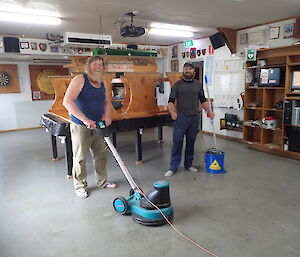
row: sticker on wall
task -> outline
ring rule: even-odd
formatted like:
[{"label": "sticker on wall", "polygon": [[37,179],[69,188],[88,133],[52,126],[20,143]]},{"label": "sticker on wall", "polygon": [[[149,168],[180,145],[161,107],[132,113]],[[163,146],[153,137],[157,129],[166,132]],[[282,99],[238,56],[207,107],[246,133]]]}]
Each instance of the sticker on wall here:
[{"label": "sticker on wall", "polygon": [[37,43],[35,42],[31,42],[31,50],[37,50]]},{"label": "sticker on wall", "polygon": [[182,58],[185,58],[185,52],[182,52]]},{"label": "sticker on wall", "polygon": [[40,100],[41,98],[41,92],[39,91],[34,91],[33,90],[32,95],[33,100]]},{"label": "sticker on wall", "polygon": [[201,50],[197,50],[197,55],[198,57],[201,56]]},{"label": "sticker on wall", "polygon": [[42,52],[46,51],[47,47],[48,46],[44,43],[39,43],[39,48]]},{"label": "sticker on wall", "polygon": [[50,46],[50,52],[53,53],[58,53],[59,51],[58,46]]},{"label": "sticker on wall", "polygon": [[208,50],[209,54],[213,54],[214,53],[214,49],[212,45],[209,45],[209,46]]},{"label": "sticker on wall", "polygon": [[190,58],[196,58],[196,48],[190,48]]},{"label": "sticker on wall", "polygon": [[206,49],[202,49],[201,51],[203,56],[204,55],[206,54]]},{"label": "sticker on wall", "polygon": [[190,52],[188,50],[186,53],[186,57],[189,58],[190,56]]}]

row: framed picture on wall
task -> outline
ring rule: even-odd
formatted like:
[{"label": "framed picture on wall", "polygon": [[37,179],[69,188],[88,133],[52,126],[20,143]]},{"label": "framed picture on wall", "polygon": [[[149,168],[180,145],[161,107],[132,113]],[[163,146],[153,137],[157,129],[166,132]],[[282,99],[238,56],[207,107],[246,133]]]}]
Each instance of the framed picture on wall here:
[{"label": "framed picture on wall", "polygon": [[29,42],[20,42],[20,48],[23,49],[29,49]]},{"label": "framed picture on wall", "polygon": [[279,26],[275,27],[271,27],[270,29],[270,33],[269,38],[270,40],[274,39],[278,39],[279,38],[280,28]]},{"label": "framed picture on wall", "polygon": [[241,34],[240,35],[240,44],[247,44],[248,40],[248,34],[247,33],[243,33]]},{"label": "framed picture on wall", "polygon": [[294,29],[295,25],[294,23],[292,24],[288,24],[284,25],[283,30],[283,38],[289,38],[294,37]]}]

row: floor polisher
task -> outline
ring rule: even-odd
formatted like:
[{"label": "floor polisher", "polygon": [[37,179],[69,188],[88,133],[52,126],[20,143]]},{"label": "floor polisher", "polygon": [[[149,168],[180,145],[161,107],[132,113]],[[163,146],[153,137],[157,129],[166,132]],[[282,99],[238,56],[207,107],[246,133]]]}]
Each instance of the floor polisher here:
[{"label": "floor polisher", "polygon": [[169,183],[166,181],[158,181],[153,183],[154,189],[145,194],[144,194],[130,174],[109,137],[109,131],[102,120],[101,122],[96,122],[96,132],[101,135],[104,139],[120,167],[124,174],[127,180],[131,187],[129,194],[129,198],[125,199],[125,198],[121,196],[116,198],[113,202],[113,206],[115,210],[119,213],[123,215],[127,214],[131,214],[134,221],[140,224],[148,226],[159,226],[167,223],[167,218],[170,222],[173,218],[173,210],[171,206],[169,190]]}]

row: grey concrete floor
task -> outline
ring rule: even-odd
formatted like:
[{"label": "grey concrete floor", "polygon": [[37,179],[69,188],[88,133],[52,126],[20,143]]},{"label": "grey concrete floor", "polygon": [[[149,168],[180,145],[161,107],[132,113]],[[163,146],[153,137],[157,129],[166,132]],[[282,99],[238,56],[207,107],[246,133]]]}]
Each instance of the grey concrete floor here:
[{"label": "grey concrete floor", "polygon": [[[114,198],[122,195],[127,197],[130,188],[121,171],[110,156],[108,166],[110,180],[119,183],[118,189],[96,189],[91,163],[88,165],[89,177],[88,177],[90,197],[83,200],[76,197],[74,193],[71,180],[66,179],[66,172],[64,156],[64,146],[58,143],[59,155],[63,158],[58,162],[52,162],[50,139],[50,135],[45,133],[43,129],[25,131],[0,133],[0,257],[94,257],[141,256],[150,257],[175,256],[204,257],[209,255],[181,237],[168,225],[160,227],[145,227],[134,222],[130,216],[120,216],[111,208]],[[219,147],[226,152],[225,161],[226,174],[210,174],[205,172],[202,159],[205,148],[214,144],[211,136],[198,137],[195,155],[195,161],[200,164],[201,169],[200,173],[191,173],[181,168],[175,176],[168,178],[174,215],[173,223],[179,230],[221,257],[300,257],[300,174],[299,161],[289,159],[249,149],[242,143],[218,138]],[[134,176],[139,180],[144,191],[150,190],[154,181],[166,178],[162,176],[168,167],[171,143],[172,128],[166,127],[164,131],[164,144],[156,144],[156,133],[154,129],[145,130],[143,136],[143,153],[144,165],[135,166],[134,138],[135,134],[131,132],[118,134],[118,148],[121,156]]]}]

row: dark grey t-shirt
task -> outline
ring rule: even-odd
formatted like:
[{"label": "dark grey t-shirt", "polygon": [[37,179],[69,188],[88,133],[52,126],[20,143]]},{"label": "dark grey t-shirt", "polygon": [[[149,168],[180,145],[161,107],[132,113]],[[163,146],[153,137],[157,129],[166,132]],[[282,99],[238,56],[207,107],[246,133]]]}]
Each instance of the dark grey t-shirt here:
[{"label": "dark grey t-shirt", "polygon": [[183,80],[178,80],[174,85],[171,90],[169,101],[173,103],[177,100],[177,113],[184,115],[190,115],[197,114],[199,111],[199,99],[201,103],[202,103],[206,101],[206,99],[204,95],[203,87],[201,83],[197,80],[187,81]]}]

